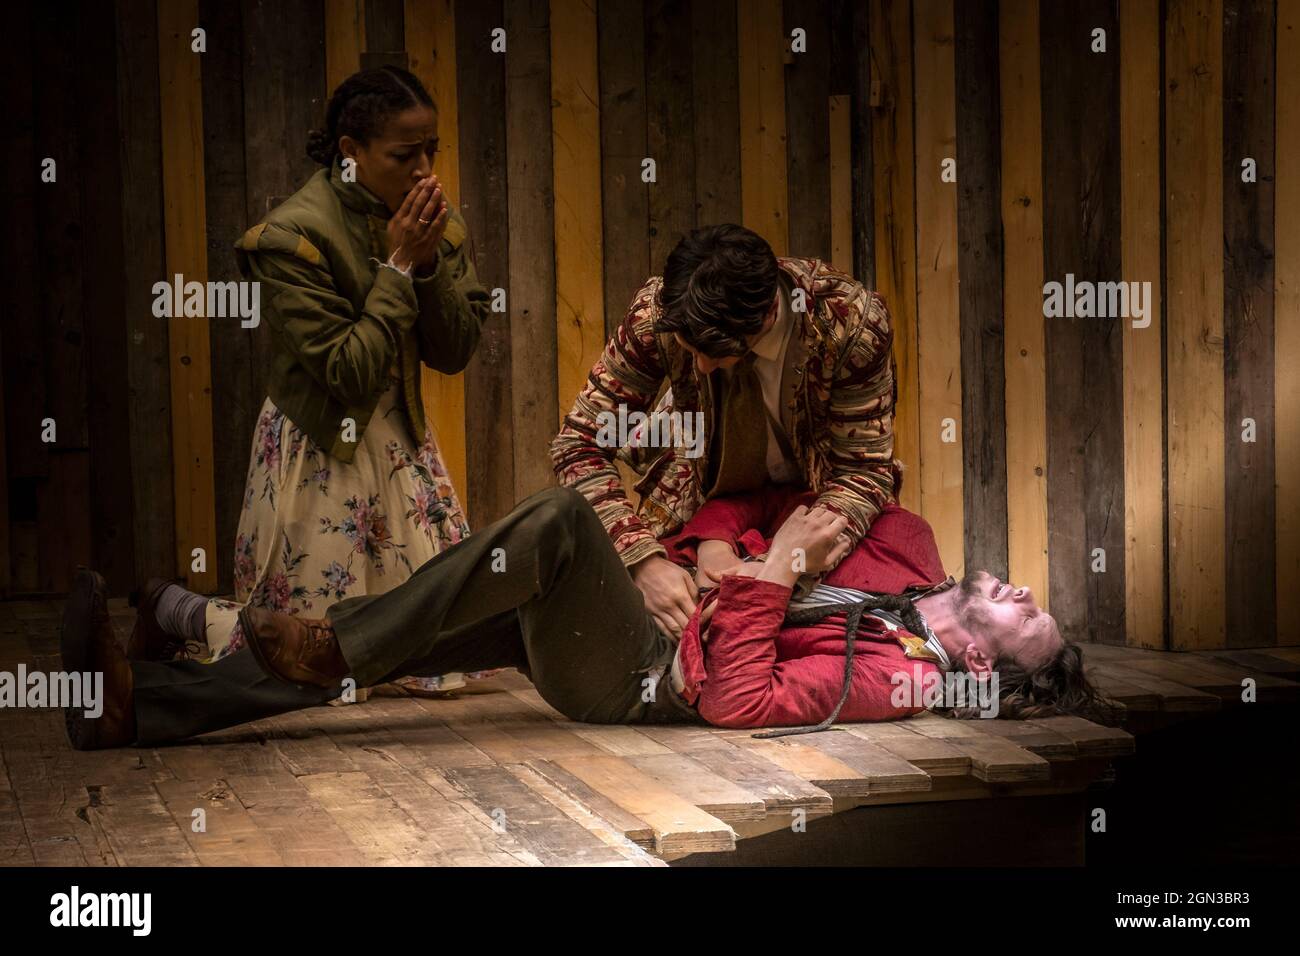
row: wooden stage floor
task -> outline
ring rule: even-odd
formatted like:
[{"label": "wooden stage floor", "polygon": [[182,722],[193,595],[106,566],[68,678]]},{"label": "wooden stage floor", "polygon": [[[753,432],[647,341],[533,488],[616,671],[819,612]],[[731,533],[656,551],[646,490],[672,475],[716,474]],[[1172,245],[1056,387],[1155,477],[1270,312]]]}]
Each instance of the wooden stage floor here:
[{"label": "wooden stage floor", "polygon": [[[522,676],[512,670],[444,699],[418,699],[393,690],[352,706],[327,706],[260,721],[183,746],[81,753],[68,747],[61,711],[0,708],[0,865],[132,866],[137,865],[662,865],[691,854],[728,854],[743,840],[861,806],[1075,793],[1106,777],[1112,759],[1135,752],[1132,734],[1075,719],[951,721],[928,714],[896,723],[847,725],[840,730],[770,741],[752,739],[749,732],[690,727],[612,727],[571,723],[549,708]],[[1296,649],[1181,655],[1090,645],[1091,673],[1130,709],[1129,729],[1137,731],[1239,705],[1242,677],[1255,677],[1261,700],[1297,701],[1300,652]],[[59,602],[0,602],[0,672],[27,667],[58,670]],[[114,601],[114,624],[125,637],[134,612]]]}]

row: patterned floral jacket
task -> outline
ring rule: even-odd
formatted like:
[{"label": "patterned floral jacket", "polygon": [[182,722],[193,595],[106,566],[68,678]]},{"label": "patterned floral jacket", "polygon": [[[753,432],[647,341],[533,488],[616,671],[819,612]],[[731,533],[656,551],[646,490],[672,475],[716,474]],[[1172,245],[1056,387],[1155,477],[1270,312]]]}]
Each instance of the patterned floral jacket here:
[{"label": "patterned floral jacket", "polygon": [[[883,298],[819,259],[777,258],[790,290],[803,289],[806,309],[793,311],[795,331],[806,351],[791,404],[792,446],[809,487],[819,495],[818,503],[848,518],[854,545],[886,504],[897,501],[903,467],[893,456],[893,419],[896,391],[890,314]],[[682,448],[657,449],[639,462],[638,506],[634,509],[625,492],[615,461],[618,449],[597,442],[602,413],[649,412],[666,380],[671,387],[673,411],[702,412],[705,423],[714,421],[708,379],[697,375],[691,355],[668,333],[656,333],[652,327],[662,309],[657,300],[663,278],[655,276],[637,292],[625,318],[597,361],[550,449],[560,483],[577,489],[594,506],[626,566],[665,551],[656,538],[679,530],[703,503],[709,451],[691,459]]]}]

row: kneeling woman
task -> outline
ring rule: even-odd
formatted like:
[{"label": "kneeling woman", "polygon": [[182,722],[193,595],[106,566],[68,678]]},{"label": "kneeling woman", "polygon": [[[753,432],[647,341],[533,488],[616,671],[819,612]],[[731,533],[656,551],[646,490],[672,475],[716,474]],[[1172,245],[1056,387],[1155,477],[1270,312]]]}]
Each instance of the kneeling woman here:
[{"label": "kneeling woman", "polygon": [[325,129],[311,133],[307,153],[324,167],[235,244],[243,277],[260,283],[262,314],[271,332],[268,395],[257,420],[237,536],[234,572],[236,602],[208,600],[159,580],[143,590],[132,655],[146,659],[171,656],[180,641],[186,657],[213,663],[244,646],[238,615],[241,605],[312,616],[342,598],[387,592],[468,531],[464,514],[424,414],[420,389],[421,363],[448,374],[463,370],[477,345],[489,298],[476,277],[464,222],[448,203],[432,165],[438,144],[436,107],[417,78],[403,69],[387,67],[356,73],[339,85],[328,103]]}]

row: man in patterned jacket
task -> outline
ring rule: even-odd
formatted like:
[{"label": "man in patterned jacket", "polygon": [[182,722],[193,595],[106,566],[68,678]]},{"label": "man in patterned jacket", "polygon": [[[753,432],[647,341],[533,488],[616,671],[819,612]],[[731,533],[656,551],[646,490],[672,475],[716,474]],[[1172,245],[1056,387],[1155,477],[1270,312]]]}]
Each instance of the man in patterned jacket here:
[{"label": "man in patterned jacket", "polygon": [[[715,496],[756,490],[766,484],[795,484],[817,492],[817,504],[847,519],[846,540],[851,550],[901,487],[901,464],[893,458],[893,419],[896,391],[890,316],[883,298],[821,260],[776,257],[767,242],[749,229],[729,224],[694,230],[668,256],[662,277],[653,277],[636,293],[627,314],[597,362],[550,449],[560,484],[576,489],[593,505],[654,618],[670,635],[679,636],[695,608],[696,588],[690,574],[669,560],[658,538],[679,530],[703,502]],[[662,440],[668,429],[650,431],[659,447],[632,451],[640,502],[634,510],[615,463],[621,442],[609,441],[611,421],[669,409],[703,425],[703,449],[690,449]],[[718,557],[723,566],[734,562],[734,555]]]}]

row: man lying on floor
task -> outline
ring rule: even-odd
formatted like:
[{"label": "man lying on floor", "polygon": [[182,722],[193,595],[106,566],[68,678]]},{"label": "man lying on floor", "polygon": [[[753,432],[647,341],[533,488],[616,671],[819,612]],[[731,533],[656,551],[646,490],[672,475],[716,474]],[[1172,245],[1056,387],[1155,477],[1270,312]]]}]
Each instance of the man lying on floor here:
[{"label": "man lying on floor", "polygon": [[[1003,711],[1074,712],[1093,700],[1077,645],[1067,645],[1026,588],[1013,588],[980,571],[958,584],[945,576],[925,520],[895,507],[882,514],[866,539],[842,561],[844,518],[785,499],[770,542],[763,535],[781,493],[761,492],[746,504],[706,506],[672,543],[680,558],[689,561],[700,538],[722,533],[745,549],[764,550],[766,560],[726,576],[695,611],[679,647],[652,619],[596,514],[581,494],[559,487],[533,495],[502,519],[425,563],[407,582],[385,594],[345,599],[315,620],[246,607],[240,616],[248,646],[214,663],[129,661],[113,637],[102,577],[80,571],[65,614],[61,648],[65,670],[104,672],[103,713],[95,720],[74,709],[67,710],[68,734],[77,749],[161,744],[328,701],[353,688],[383,683],[405,675],[515,667],[529,676],[546,702],[573,720],[593,723],[702,722],[739,727],[819,723],[831,713],[845,688],[845,615],[801,625],[808,608],[793,607],[794,622],[783,623],[799,570],[815,573],[838,564],[825,580],[832,586],[910,593],[915,599],[915,635],[890,631],[891,610],[878,610],[859,624],[850,684],[838,720],[890,720],[922,710],[909,693],[901,706],[891,701],[900,671],[904,681],[947,667],[999,670]],[[908,602],[886,601],[896,614],[913,615]]]}]

